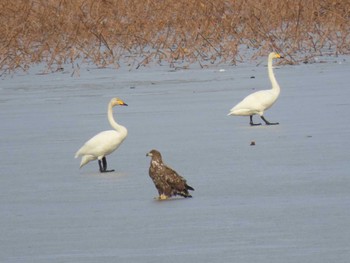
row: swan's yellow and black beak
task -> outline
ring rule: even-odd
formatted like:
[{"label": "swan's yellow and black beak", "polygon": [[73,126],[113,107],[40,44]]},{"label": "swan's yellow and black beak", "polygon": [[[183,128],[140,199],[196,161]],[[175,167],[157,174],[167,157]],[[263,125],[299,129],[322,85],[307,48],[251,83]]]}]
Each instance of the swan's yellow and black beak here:
[{"label": "swan's yellow and black beak", "polygon": [[285,58],[283,56],[277,53],[275,56],[277,58]]},{"label": "swan's yellow and black beak", "polygon": [[119,99],[118,98],[118,102],[117,100],[118,105],[123,106],[128,106],[128,104],[127,104],[123,101]]}]

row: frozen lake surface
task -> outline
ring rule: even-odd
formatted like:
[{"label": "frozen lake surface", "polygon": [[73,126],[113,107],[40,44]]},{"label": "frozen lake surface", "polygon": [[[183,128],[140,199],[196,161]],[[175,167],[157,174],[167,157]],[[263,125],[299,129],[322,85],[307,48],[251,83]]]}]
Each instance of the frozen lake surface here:
[{"label": "frozen lake surface", "polygon": [[[232,106],[254,90],[270,88],[265,60],[258,68],[252,64],[172,71],[167,66],[133,71],[122,70],[94,69],[82,72],[80,77],[70,77],[69,73],[18,75],[0,79],[1,152],[0,203],[0,262],[20,263],[91,262],[240,262],[268,263],[305,262],[311,263],[349,262],[350,254],[350,100],[350,57],[328,59],[327,63],[293,66],[280,66],[274,71],[282,90],[279,100],[265,115],[268,120],[281,122],[278,126],[249,127],[249,117],[230,117],[226,116]],[[74,159],[74,153],[89,138],[101,131],[110,129],[106,116],[107,104],[111,98],[118,96],[130,106],[114,108],[114,115],[118,122],[128,128],[129,135],[119,149],[107,158],[109,167],[117,170],[113,173],[99,174],[96,160],[79,170],[80,159]],[[166,163],[182,174],[195,189],[192,199],[176,199],[162,202],[152,199],[158,194],[148,174],[149,159],[144,155],[153,148],[160,150]],[[256,141],[256,146],[250,146],[250,141]]]}]

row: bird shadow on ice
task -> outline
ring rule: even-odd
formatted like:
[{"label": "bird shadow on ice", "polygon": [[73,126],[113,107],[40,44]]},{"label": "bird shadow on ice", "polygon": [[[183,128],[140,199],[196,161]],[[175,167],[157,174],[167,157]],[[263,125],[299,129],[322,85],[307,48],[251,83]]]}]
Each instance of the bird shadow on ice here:
[{"label": "bird shadow on ice", "polygon": [[249,124],[247,125],[238,125],[233,128],[237,130],[238,131],[247,131],[252,132],[256,131],[269,130],[275,132],[277,132],[283,130],[283,125],[266,125],[250,126]]},{"label": "bird shadow on ice", "polygon": [[[246,118],[244,121],[240,120],[235,122],[235,127],[241,128],[254,129],[267,129],[265,128],[272,129],[278,129],[281,127],[283,127],[283,123],[279,123],[278,125],[267,125],[260,121],[261,120],[257,118],[259,117],[255,117],[254,122],[259,123],[261,124],[253,126],[249,124],[249,118]],[[279,117],[274,117],[277,118]]]},{"label": "bird shadow on ice", "polygon": [[126,177],[128,176],[128,174],[124,172],[115,171],[115,172],[102,173],[98,172],[82,173],[80,173],[81,176],[88,177],[92,177],[96,178],[107,179],[114,180]]},{"label": "bird shadow on ice", "polygon": [[192,198],[174,197],[173,197],[165,199],[160,199],[156,196],[155,196],[152,201],[158,203],[168,202],[179,201],[187,201],[185,200],[189,201],[187,200],[192,199]]}]

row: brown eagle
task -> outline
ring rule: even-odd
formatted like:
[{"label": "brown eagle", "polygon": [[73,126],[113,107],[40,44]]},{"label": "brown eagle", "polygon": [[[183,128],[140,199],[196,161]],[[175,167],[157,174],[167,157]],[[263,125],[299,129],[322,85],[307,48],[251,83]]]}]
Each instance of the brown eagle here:
[{"label": "brown eagle", "polygon": [[163,163],[161,155],[159,151],[153,149],[145,155],[151,157],[151,159],[149,171],[149,175],[153,181],[155,186],[158,191],[159,195],[159,199],[162,200],[178,195],[185,197],[185,198],[192,197],[189,193],[188,190],[194,191],[194,188],[193,188],[187,184],[186,180],[175,171]]}]

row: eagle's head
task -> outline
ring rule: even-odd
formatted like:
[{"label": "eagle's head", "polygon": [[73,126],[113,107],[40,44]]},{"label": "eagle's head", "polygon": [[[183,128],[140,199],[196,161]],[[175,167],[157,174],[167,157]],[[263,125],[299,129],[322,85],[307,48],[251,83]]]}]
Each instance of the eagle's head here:
[{"label": "eagle's head", "polygon": [[152,150],[148,153],[145,155],[151,157],[151,163],[150,161],[151,167],[155,168],[155,167],[159,168],[163,167],[162,157],[161,156],[160,152],[154,149]]},{"label": "eagle's head", "polygon": [[145,155],[151,157],[153,159],[159,159],[161,160],[162,158],[160,152],[154,149],[152,150],[148,153]]}]

